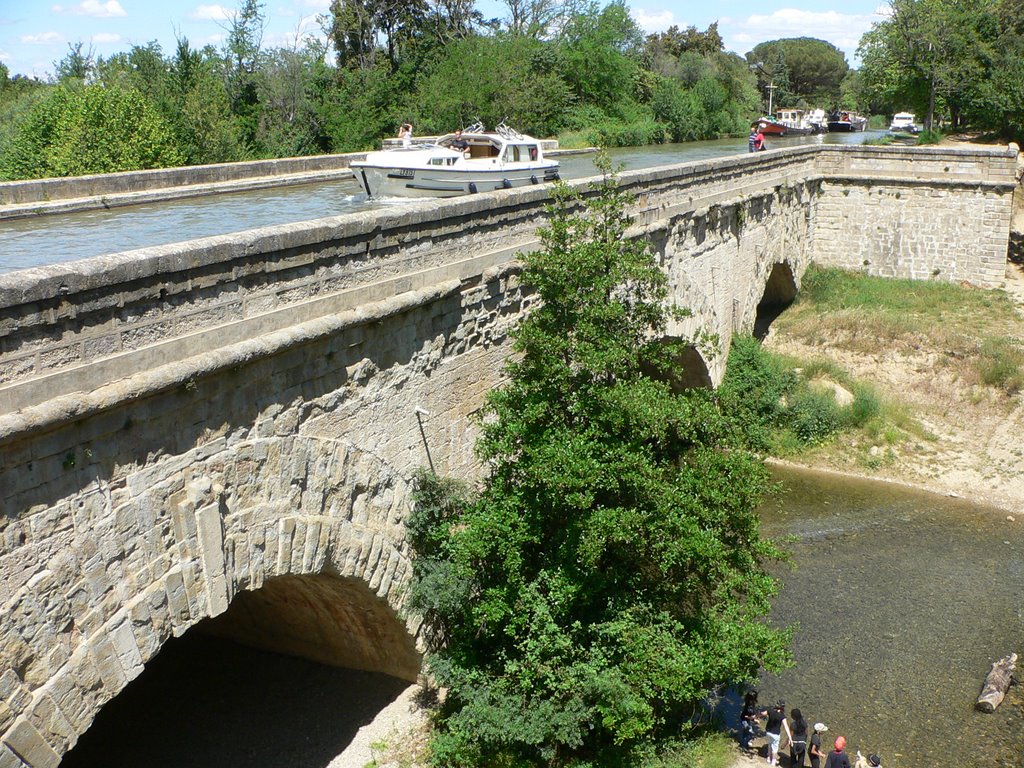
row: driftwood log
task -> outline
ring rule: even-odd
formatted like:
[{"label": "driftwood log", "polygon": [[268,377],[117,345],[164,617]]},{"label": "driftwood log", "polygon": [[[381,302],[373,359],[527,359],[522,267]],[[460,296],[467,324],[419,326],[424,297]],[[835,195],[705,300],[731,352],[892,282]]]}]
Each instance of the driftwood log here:
[{"label": "driftwood log", "polygon": [[1017,653],[1012,653],[993,663],[991,670],[987,676],[981,693],[975,705],[976,709],[991,714],[1001,703],[1008,688],[1011,683],[1017,660]]}]

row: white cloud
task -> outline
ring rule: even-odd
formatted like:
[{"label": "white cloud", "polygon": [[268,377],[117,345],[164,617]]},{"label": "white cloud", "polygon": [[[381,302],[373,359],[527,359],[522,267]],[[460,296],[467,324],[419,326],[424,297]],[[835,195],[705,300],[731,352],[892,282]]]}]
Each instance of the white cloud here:
[{"label": "white cloud", "polygon": [[725,33],[731,47],[748,50],[758,43],[781,38],[810,37],[826,40],[851,55],[856,49],[863,34],[869,30],[872,24],[883,19],[878,13],[866,14],[846,14],[836,11],[807,11],[785,7],[767,15],[753,15],[743,19],[733,19]]},{"label": "white cloud", "polygon": [[119,34],[113,33],[99,33],[91,37],[91,42],[99,44],[107,44],[120,42],[122,38]]},{"label": "white cloud", "polygon": [[631,14],[634,20],[640,28],[649,33],[664,31],[677,22],[675,21],[673,12],[669,10],[650,10],[642,8],[631,8]]},{"label": "white cloud", "polygon": [[191,18],[199,20],[209,20],[222,21],[229,20],[232,16],[232,11],[220,5],[199,5],[191,14]]},{"label": "white cloud", "polygon": [[64,37],[59,33],[53,31],[32,35],[25,35],[20,37],[20,42],[30,45],[43,44],[43,45],[50,44],[60,43],[65,41]]},{"label": "white cloud", "polygon": [[10,53],[6,51],[0,50],[0,61],[11,61],[13,57]]},{"label": "white cloud", "polygon": [[82,15],[103,18],[128,16],[126,12],[117,0],[109,0],[105,3],[98,0],[84,0],[77,5],[68,7],[57,5],[52,6],[53,12],[60,14]]}]

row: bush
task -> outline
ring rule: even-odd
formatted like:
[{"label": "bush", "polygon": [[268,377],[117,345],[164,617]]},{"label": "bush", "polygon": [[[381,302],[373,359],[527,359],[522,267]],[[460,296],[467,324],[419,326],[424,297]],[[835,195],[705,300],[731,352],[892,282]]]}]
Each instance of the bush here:
[{"label": "bush", "polygon": [[748,445],[755,450],[766,451],[770,447],[772,429],[780,425],[786,410],[785,400],[798,384],[796,374],[779,359],[765,350],[754,337],[735,335],[733,339],[725,376],[719,390],[719,396],[728,410],[737,413],[737,421]]},{"label": "bush", "polygon": [[917,145],[932,145],[940,143],[944,136],[943,131],[936,129],[927,129],[920,132],[917,137]]},{"label": "bush", "polygon": [[857,385],[854,392],[854,400],[848,408],[846,422],[847,426],[858,428],[881,415],[883,408],[882,403],[875,392],[869,387],[862,385]]},{"label": "bush", "polygon": [[792,431],[805,443],[819,443],[839,431],[843,422],[841,410],[836,401],[833,393],[829,391],[818,391],[808,388],[798,392],[787,410],[787,420]]},{"label": "bush", "polygon": [[8,143],[0,171],[6,178],[19,179],[71,176],[177,166],[183,164],[184,156],[178,147],[171,128],[137,90],[115,86],[71,86],[61,85],[51,91],[25,115]]},{"label": "bush", "polygon": [[1000,389],[1008,394],[1012,395],[1024,389],[1024,352],[1018,342],[1004,337],[986,339],[981,345],[978,368],[981,381],[986,385]]}]

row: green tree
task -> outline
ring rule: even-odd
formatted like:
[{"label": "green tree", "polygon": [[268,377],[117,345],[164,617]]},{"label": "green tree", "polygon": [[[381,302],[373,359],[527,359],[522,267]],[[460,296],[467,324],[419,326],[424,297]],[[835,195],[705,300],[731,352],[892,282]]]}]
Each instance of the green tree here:
[{"label": "green tree", "polygon": [[91,85],[87,86],[63,85],[54,89],[24,117],[17,127],[1,162],[0,170],[7,179],[18,179],[114,172],[181,165],[183,159],[170,127],[138,91],[112,86]]},{"label": "green tree", "polygon": [[558,72],[559,63],[550,45],[530,37],[501,34],[492,37],[474,36],[450,43],[439,53],[440,57],[420,80],[415,101],[422,111],[416,119],[426,132],[444,132],[480,119],[490,126],[506,118],[520,130],[539,135],[550,135],[556,131],[571,99],[570,89]]},{"label": "green tree", "polygon": [[953,127],[958,127],[980,92],[992,83],[993,63],[1007,47],[1012,48],[1013,22],[998,15],[999,4],[986,0],[890,0],[890,16],[863,36],[858,52],[862,59],[865,84],[871,95],[892,104],[895,109],[911,108],[926,115],[925,126],[931,128],[937,113],[948,111]]},{"label": "green tree", "polygon": [[758,72],[762,89],[769,85],[773,79],[777,89],[774,100],[775,106],[830,106],[839,102],[841,85],[849,70],[844,54],[832,44],[822,40],[804,37],[782,39],[760,43],[746,56],[751,65],[760,64],[763,71]]},{"label": "green tree", "polygon": [[643,38],[623,0],[614,0],[601,10],[594,3],[571,16],[562,32],[559,41],[564,64],[563,75],[579,100],[595,106],[609,114],[619,113],[623,104],[635,102],[634,86],[638,78]]},{"label": "green tree", "polygon": [[524,282],[533,287],[540,301],[515,334],[516,358],[506,366],[508,383],[489,395],[477,451],[490,472],[476,498],[424,475],[409,529],[415,553],[413,601],[431,626],[429,668],[449,693],[433,746],[435,763],[447,766],[533,764],[568,765],[575,760],[618,766],[658,737],[678,734],[699,701],[718,686],[750,678],[761,668],[777,670],[786,663],[788,634],[764,621],[777,586],[763,566],[781,553],[759,534],[754,508],[768,482],[762,464],[743,451],[728,450],[733,429],[711,391],[675,392],[670,379],[680,344],[664,342],[666,323],[678,311],[666,308],[668,281],[643,243],[627,238],[626,199],[609,176],[578,214],[566,188],[559,189],[540,252],[525,256]]}]

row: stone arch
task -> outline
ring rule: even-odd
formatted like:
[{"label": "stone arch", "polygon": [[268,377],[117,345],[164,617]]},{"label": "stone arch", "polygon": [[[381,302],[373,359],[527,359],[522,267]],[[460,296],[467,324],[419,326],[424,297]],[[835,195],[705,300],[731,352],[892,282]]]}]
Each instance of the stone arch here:
[{"label": "stone arch", "polygon": [[[247,627],[263,634],[250,645],[414,680],[418,672],[417,621],[402,619],[404,590],[411,568],[400,530],[408,495],[408,481],[381,459],[346,442],[290,436],[252,440],[228,452],[210,453],[200,465],[181,465],[133,501],[136,507],[117,516],[150,551],[119,572],[98,607],[106,618],[86,635],[68,625],[61,645],[73,647],[42,684],[18,687],[19,713],[1,737],[0,764],[55,767],[88,728],[101,708],[136,678],[171,636],[178,636],[206,621],[212,630],[239,639]],[[350,642],[318,642],[301,634],[319,628],[319,636],[341,632]],[[272,636],[265,632],[275,617],[285,617],[289,628]],[[165,501],[161,516],[142,513],[157,498]],[[43,602],[57,604],[57,596],[40,595],[38,582],[29,585]],[[239,608],[232,614],[227,610],[237,599]],[[97,543],[78,542],[83,550]],[[113,547],[122,554],[131,547]]]},{"label": "stone arch", "polygon": [[789,306],[796,297],[799,287],[791,265],[787,260],[773,263],[766,279],[761,298],[757,305],[753,329],[753,333],[756,338],[762,339],[766,336],[771,324],[785,308]]},{"label": "stone arch", "polygon": [[673,383],[673,389],[711,388],[713,384],[710,371],[703,354],[695,345],[688,345],[675,361]]}]

